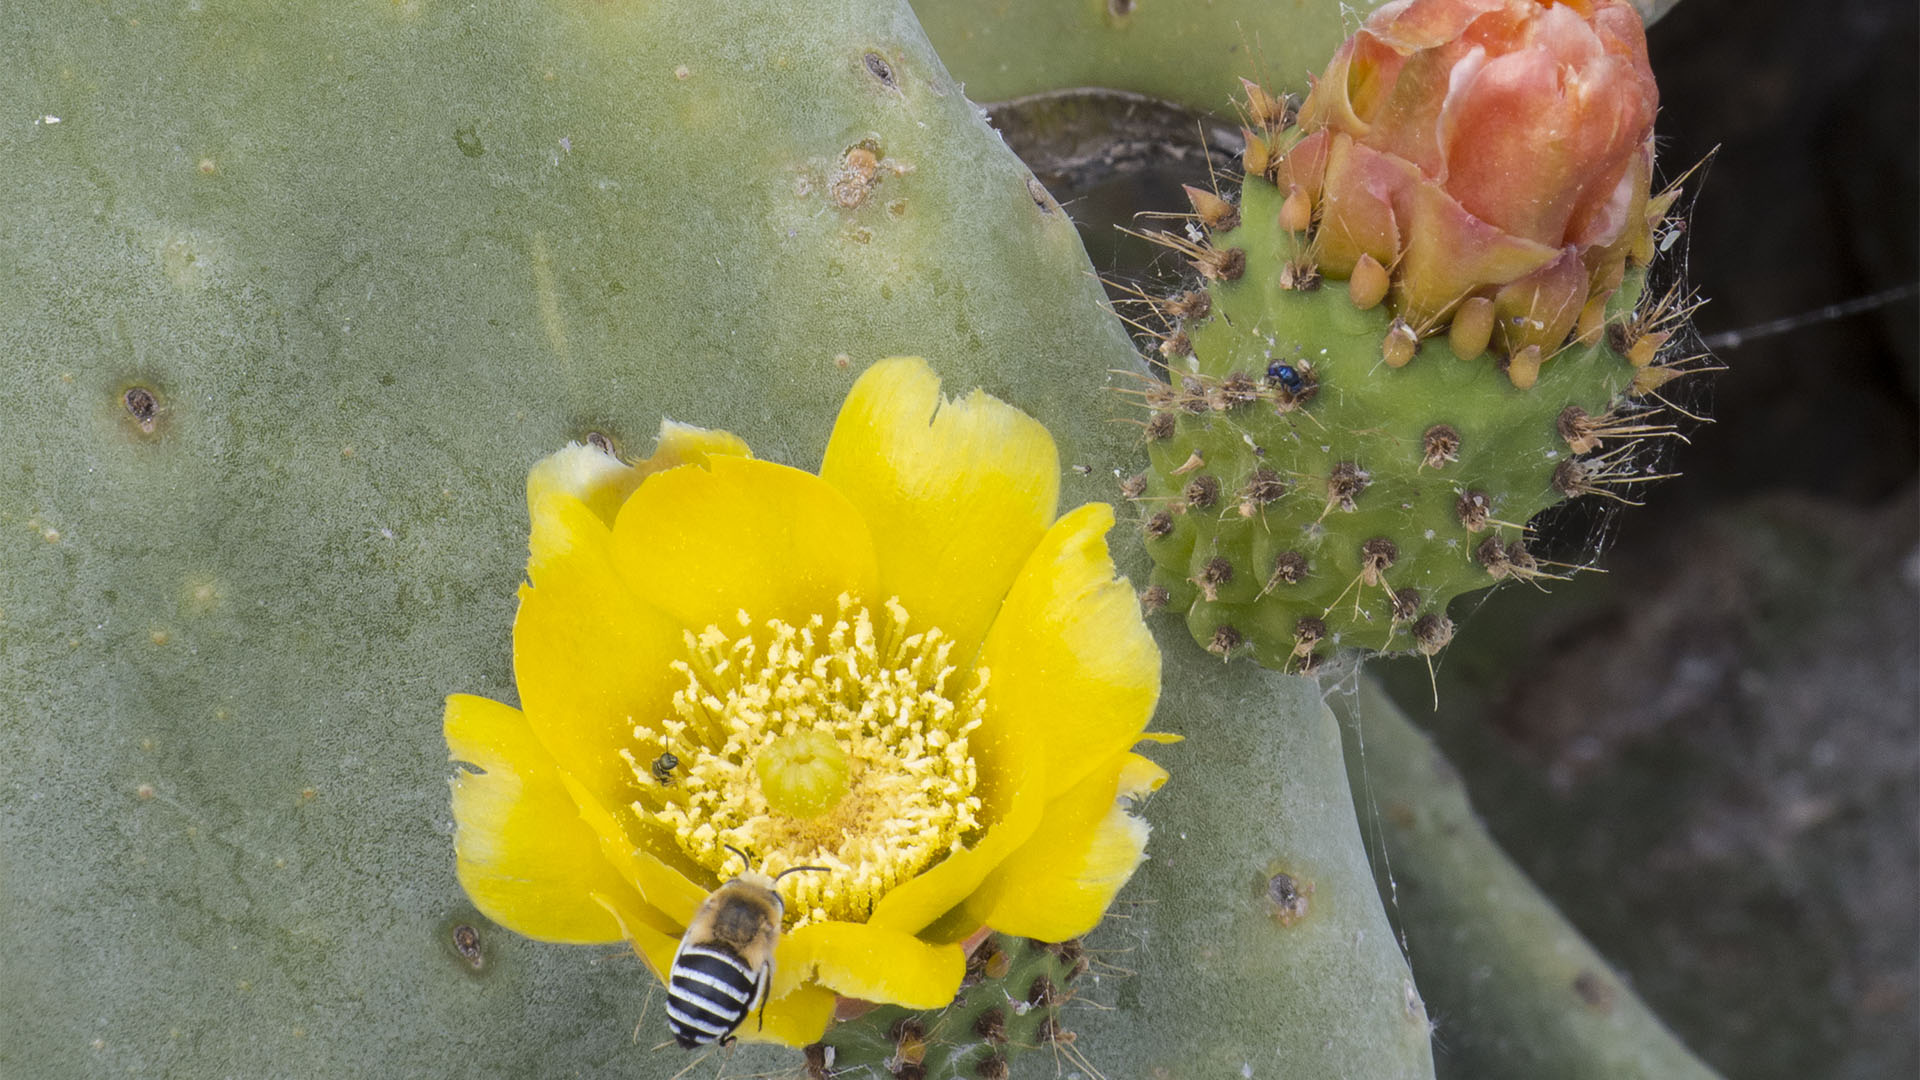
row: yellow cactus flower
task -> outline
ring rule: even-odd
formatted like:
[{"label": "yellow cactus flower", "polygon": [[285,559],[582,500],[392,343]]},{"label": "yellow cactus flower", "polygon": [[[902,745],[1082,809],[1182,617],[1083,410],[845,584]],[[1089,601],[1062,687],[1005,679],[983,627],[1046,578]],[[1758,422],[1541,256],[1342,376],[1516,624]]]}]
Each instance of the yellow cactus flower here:
[{"label": "yellow cactus flower", "polygon": [[458,877],[481,912],[529,938],[571,943],[629,942],[658,975],[667,970],[682,931],[712,889],[746,869],[729,847],[751,855],[761,872],[819,866],[778,882],[788,913],[762,1023],[750,1017],[739,1037],[799,1046],[821,1037],[839,996],[929,1009],[951,1001],[965,971],[960,943],[980,928],[1057,941],[1091,930],[1142,858],[1148,828],[1128,809],[1167,774],[1136,752],[1158,695],[1160,659],[1129,584],[1116,576],[1103,538],[1114,522],[1109,506],[1090,503],[1055,519],[1060,464],[1050,434],[1034,419],[981,391],[950,401],[920,359],[876,363],[849,392],[817,475],[753,458],[734,435],[666,423],[655,456],[633,467],[579,445],[542,460],[529,474],[530,557],[513,633],[520,708],[465,694],[448,698],[444,726],[452,758],[478,768],[453,780]]}]

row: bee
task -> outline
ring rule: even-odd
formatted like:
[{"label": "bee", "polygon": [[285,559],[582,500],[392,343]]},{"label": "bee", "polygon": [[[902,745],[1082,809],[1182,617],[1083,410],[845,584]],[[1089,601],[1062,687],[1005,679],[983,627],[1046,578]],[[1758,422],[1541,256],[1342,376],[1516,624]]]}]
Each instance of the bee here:
[{"label": "bee", "polygon": [[[762,1018],[784,915],[784,902],[774,887],[780,877],[803,871],[828,872],[826,867],[799,866],[772,877],[749,869],[717,888],[697,910],[679,944],[668,972],[667,1009],[670,1030],[679,1046],[689,1049],[708,1044],[730,1045],[734,1040],[733,1032],[757,1006]],[[727,846],[750,867],[746,854]]]},{"label": "bee", "polygon": [[670,752],[663,752],[651,764],[651,774],[662,787],[673,787],[673,771],[680,763],[678,758]]}]

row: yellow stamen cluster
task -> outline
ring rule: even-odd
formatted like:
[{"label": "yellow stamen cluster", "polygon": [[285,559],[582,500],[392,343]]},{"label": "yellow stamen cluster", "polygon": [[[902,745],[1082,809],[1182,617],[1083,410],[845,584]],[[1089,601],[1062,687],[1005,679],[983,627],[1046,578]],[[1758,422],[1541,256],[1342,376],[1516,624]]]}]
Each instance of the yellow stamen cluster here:
[{"label": "yellow stamen cluster", "polygon": [[879,628],[866,607],[842,595],[836,622],[816,614],[804,628],[771,619],[757,628],[743,611],[732,634],[714,625],[687,637],[688,659],[673,664],[688,684],[673,697],[674,715],[635,732],[643,749],[661,747],[679,759],[670,784],[658,783],[644,755],[627,752],[644,795],[632,806],[644,821],[663,827],[689,859],[723,881],[745,869],[726,845],[748,852],[770,876],[794,866],[824,866],[826,873],[794,873],[778,883],[793,925],[818,920],[863,921],[884,894],[978,837],[981,805],[968,737],[979,725],[987,670],[978,667],[968,679],[949,661],[953,644],[938,628],[908,634],[909,615],[896,599],[886,603]]}]

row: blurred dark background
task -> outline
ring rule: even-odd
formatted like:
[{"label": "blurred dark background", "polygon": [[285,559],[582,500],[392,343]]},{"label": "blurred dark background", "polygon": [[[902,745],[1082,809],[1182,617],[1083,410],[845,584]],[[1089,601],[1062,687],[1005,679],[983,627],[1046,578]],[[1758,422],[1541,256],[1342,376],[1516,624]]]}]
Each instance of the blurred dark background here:
[{"label": "blurred dark background", "polygon": [[[1514,585],[1454,607],[1464,627],[1440,665],[1437,713],[1423,662],[1376,663],[1403,704],[1441,740],[1499,840],[1695,1049],[1733,1079],[1920,1076],[1920,730],[1920,351],[1919,275],[1920,29],[1913,0],[1841,0],[1829,4],[1686,0],[1648,33],[1661,95],[1659,166],[1669,180],[1709,155],[1686,230],[1685,280],[1707,300],[1695,323],[1727,370],[1674,384],[1675,402],[1708,418],[1669,459],[1682,476],[1648,488],[1641,509],[1573,506],[1538,524],[1560,556],[1600,567],[1542,593]],[[1185,210],[1178,185],[1207,175],[1193,117],[1134,104],[1118,111],[1089,104],[1077,122],[1029,124],[1019,108],[996,110],[994,119],[1079,222],[1097,267],[1117,280],[1166,283],[1173,271],[1153,250],[1117,232],[1139,208]],[[1821,309],[1889,295],[1865,312]],[[1212,130],[1215,150],[1232,143],[1231,131]],[[1769,325],[1811,312],[1790,330]]]}]

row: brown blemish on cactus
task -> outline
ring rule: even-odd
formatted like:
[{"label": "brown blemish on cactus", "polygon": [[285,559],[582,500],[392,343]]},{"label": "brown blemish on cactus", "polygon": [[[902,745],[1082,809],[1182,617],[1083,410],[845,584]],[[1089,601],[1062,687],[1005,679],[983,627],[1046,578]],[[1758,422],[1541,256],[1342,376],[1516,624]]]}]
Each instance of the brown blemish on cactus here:
[{"label": "brown blemish on cactus", "polygon": [[1226,557],[1217,555],[1208,559],[1199,573],[1192,580],[1201,590],[1207,601],[1217,601],[1219,588],[1233,581],[1234,573],[1231,563]]},{"label": "brown blemish on cactus", "polygon": [[1175,331],[1161,341],[1158,350],[1165,359],[1174,360],[1182,358],[1192,354],[1193,348],[1189,336],[1183,331]]},{"label": "brown blemish on cactus", "polygon": [[1107,0],[1107,11],[1111,20],[1118,22],[1128,19],[1134,11],[1135,5],[1135,0]]},{"label": "brown blemish on cactus", "polygon": [[598,451],[610,457],[620,458],[616,445],[610,437],[604,433],[597,430],[591,430],[586,433],[584,441]]},{"label": "brown blemish on cactus", "polygon": [[1145,435],[1149,441],[1163,441],[1173,435],[1175,431],[1175,419],[1171,414],[1163,412],[1157,412],[1150,417],[1145,426]]},{"label": "brown blemish on cactus", "polygon": [[1312,882],[1282,871],[1271,871],[1264,882],[1263,893],[1269,917],[1283,928],[1290,928],[1306,917],[1311,909],[1310,900],[1313,890]]},{"label": "brown blemish on cactus", "polygon": [[1575,975],[1572,984],[1574,991],[1588,1008],[1603,1015],[1610,1015],[1614,1009],[1616,994],[1614,987],[1600,974],[1589,969],[1583,969]]},{"label": "brown blemish on cactus", "polygon": [[1487,527],[1491,510],[1491,499],[1483,492],[1475,490],[1468,490],[1460,495],[1456,503],[1456,514],[1462,526],[1471,533],[1478,533]]},{"label": "brown blemish on cactus", "polygon": [[1138,500],[1145,492],[1147,484],[1147,476],[1143,473],[1128,476],[1120,482],[1120,491],[1123,497],[1130,501]]},{"label": "brown blemish on cactus", "polygon": [[977,1018],[973,1028],[976,1034],[990,1044],[1003,1045],[1007,1042],[1006,1017],[1005,1011],[997,1007],[985,1009]]},{"label": "brown blemish on cactus", "polygon": [[1352,512],[1356,507],[1355,500],[1370,484],[1372,475],[1353,462],[1342,462],[1335,465],[1326,482],[1327,498],[1327,508],[1322,517],[1336,507],[1343,511]]},{"label": "brown blemish on cactus", "polygon": [[1223,624],[1216,628],[1207,646],[1208,651],[1225,658],[1230,658],[1233,650],[1243,645],[1244,637],[1237,629],[1229,625]]},{"label": "brown blemish on cactus", "polygon": [[1392,566],[1397,560],[1399,552],[1396,543],[1381,536],[1364,541],[1360,548],[1361,560],[1360,580],[1367,586],[1377,586],[1382,584],[1384,571]]},{"label": "brown blemish on cactus", "polygon": [[974,1071],[979,1080],[1007,1080],[1010,1076],[1010,1068],[1006,1057],[996,1051],[981,1060],[975,1067]]},{"label": "brown blemish on cactus", "polygon": [[468,923],[459,923],[454,926],[451,933],[451,939],[454,950],[472,969],[478,971],[484,966],[485,959],[478,930]]},{"label": "brown blemish on cactus", "polygon": [[864,140],[847,149],[843,154],[840,165],[829,179],[828,192],[833,202],[844,209],[855,209],[863,204],[880,181],[880,149],[873,140]]},{"label": "brown blemish on cactus", "polygon": [[863,55],[863,64],[868,73],[881,83],[891,89],[899,89],[892,67],[878,52],[868,51]]},{"label": "brown blemish on cactus", "polygon": [[1164,586],[1150,585],[1140,591],[1139,598],[1144,613],[1150,614],[1164,609],[1171,601],[1170,592]]},{"label": "brown blemish on cactus", "polygon": [[1423,458],[1422,467],[1443,468],[1446,464],[1457,461],[1461,440],[1457,430],[1447,424],[1436,424],[1428,429],[1423,436]]},{"label": "brown blemish on cactus", "polygon": [[1182,493],[1187,505],[1193,508],[1203,510],[1212,508],[1218,501],[1220,490],[1219,480],[1210,473],[1198,473],[1185,486]]},{"label": "brown blemish on cactus", "polygon": [[150,435],[155,432],[160,412],[160,402],[158,396],[150,389],[144,386],[135,385],[126,389],[122,396],[122,401],[127,414],[141,433]]},{"label": "brown blemish on cactus", "polygon": [[1163,539],[1172,533],[1174,526],[1173,515],[1168,511],[1162,510],[1149,517],[1143,527],[1145,535],[1150,539]]},{"label": "brown blemish on cactus", "polygon": [[837,1056],[835,1048],[824,1043],[817,1042],[804,1047],[803,1054],[807,1080],[830,1080],[835,1060]]},{"label": "brown blemish on cactus", "polygon": [[1030,197],[1037,207],[1045,213],[1051,215],[1059,212],[1059,206],[1057,202],[1038,179],[1030,175],[1026,179],[1026,186]]}]

